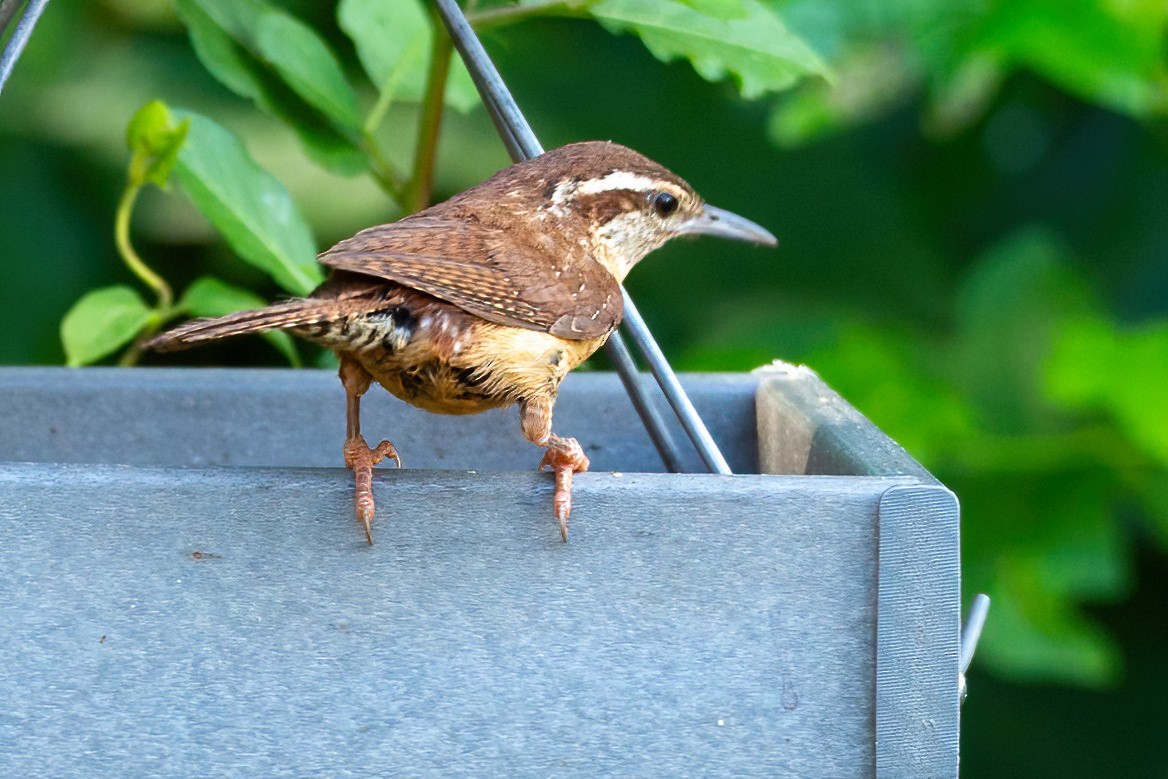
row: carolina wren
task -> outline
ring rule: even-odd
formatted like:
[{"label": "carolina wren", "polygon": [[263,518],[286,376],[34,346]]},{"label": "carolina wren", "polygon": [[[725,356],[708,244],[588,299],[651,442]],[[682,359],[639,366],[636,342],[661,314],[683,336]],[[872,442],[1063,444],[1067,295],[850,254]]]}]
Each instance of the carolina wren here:
[{"label": "carolina wren", "polygon": [[732,213],[705,204],[685,181],[635,151],[610,142],[580,142],[509,167],[456,197],[391,224],[368,228],[321,254],[319,260],[333,271],[329,279],[309,296],[219,318],[193,321],[152,339],[145,346],[167,352],[234,335],[282,329],[337,352],[347,402],[346,466],[354,471],[356,512],[370,544],[375,506],[371,486],[373,465],[386,458],[401,462],[388,440],[370,449],[360,432],[359,400],[374,380],[400,399],[434,413],[467,414],[518,403],[523,437],[546,450],[539,468],[550,467],[555,473],[554,512],[566,541],[573,475],[590,465],[577,440],[552,434],[552,408],[563,377],[603,345],[622,318],[621,280],[647,254],[675,236],[709,234],[774,246],[777,240],[765,229]]}]

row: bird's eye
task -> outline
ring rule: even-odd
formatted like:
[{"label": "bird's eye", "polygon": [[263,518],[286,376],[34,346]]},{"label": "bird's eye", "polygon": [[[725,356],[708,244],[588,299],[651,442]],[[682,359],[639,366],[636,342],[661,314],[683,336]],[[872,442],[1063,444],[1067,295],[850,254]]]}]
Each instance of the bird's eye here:
[{"label": "bird's eye", "polygon": [[679,207],[678,199],[670,193],[665,191],[660,191],[652,196],[652,206],[656,213],[661,217],[667,217],[674,213]]}]

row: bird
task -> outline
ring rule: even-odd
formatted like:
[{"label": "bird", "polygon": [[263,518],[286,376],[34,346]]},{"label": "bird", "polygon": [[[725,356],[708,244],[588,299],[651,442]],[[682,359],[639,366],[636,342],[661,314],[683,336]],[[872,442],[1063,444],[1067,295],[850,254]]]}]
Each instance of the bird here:
[{"label": "bird", "polygon": [[399,399],[432,413],[464,415],[517,404],[523,438],[545,450],[538,468],[554,472],[553,511],[563,541],[567,541],[573,474],[587,470],[590,462],[577,440],[552,433],[553,408],[562,379],[603,345],[622,320],[622,283],[629,271],[649,253],[677,236],[713,235],[775,247],[776,238],[757,223],[706,203],[684,179],[634,150],[610,141],[584,141],[563,146],[504,168],[481,183],[445,201],[393,222],[364,229],[317,256],[331,275],[309,295],[226,316],[190,321],[150,339],[143,346],[164,353],[249,333],[285,331],[336,352],[346,400],[345,464],[354,474],[354,511],[370,545],[375,508],[371,468],[386,459],[401,467],[401,456],[388,440],[370,448],[361,432],[360,400],[374,381]]}]

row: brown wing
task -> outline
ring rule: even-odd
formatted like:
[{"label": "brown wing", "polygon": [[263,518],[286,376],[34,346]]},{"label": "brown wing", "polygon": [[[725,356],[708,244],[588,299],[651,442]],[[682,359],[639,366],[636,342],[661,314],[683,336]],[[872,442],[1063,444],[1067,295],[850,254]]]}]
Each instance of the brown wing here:
[{"label": "brown wing", "polygon": [[420,214],[393,224],[370,228],[342,242],[320,256],[320,262],[329,267],[390,280],[437,297],[492,322],[548,332],[567,340],[587,340],[604,335],[618,324],[623,310],[620,287],[612,275],[591,257],[570,257],[556,250],[554,239],[539,247],[539,236],[519,237],[504,230],[479,223],[471,225],[462,220]]}]

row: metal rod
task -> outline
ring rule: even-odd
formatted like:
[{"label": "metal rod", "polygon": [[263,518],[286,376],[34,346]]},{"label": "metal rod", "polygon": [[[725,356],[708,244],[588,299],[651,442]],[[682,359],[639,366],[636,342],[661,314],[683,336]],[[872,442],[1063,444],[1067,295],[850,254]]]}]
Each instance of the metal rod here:
[{"label": "metal rod", "polygon": [[[648,395],[629,349],[619,332],[613,332],[606,345],[606,352],[613,364],[636,410],[643,420],[652,420],[645,425],[651,432],[650,437],[669,472],[679,473],[684,470],[683,464],[678,460],[679,452],[677,445],[652,400]],[[659,435],[652,435],[652,430],[657,430]]]},{"label": "metal rod", "polygon": [[959,666],[962,674],[966,673],[971,663],[973,656],[987,617],[991,599],[986,594],[977,594],[973,600],[964,625],[961,632],[959,655]]},{"label": "metal rod", "polygon": [[629,334],[644,356],[659,384],[697,450],[711,472],[729,476],[732,472],[717,446],[659,347],[643,323],[631,298],[624,291],[625,320],[642,322],[642,328],[627,327]]},{"label": "metal rod", "polygon": [[960,636],[959,657],[958,692],[959,702],[963,704],[968,694],[968,688],[966,674],[970,665],[983,628],[986,620],[991,599],[985,594],[977,594],[972,603]]},{"label": "metal rod", "polygon": [[[512,159],[516,161],[530,159],[542,153],[543,149],[478,38],[455,0],[433,0],[435,5],[484,100],[487,109]],[[648,361],[654,375],[698,452],[712,472],[731,474],[730,469],[627,293],[622,288],[625,306],[624,315],[625,329]],[[681,456],[664,422],[645,393],[628,349],[615,331],[606,345],[606,349],[667,468],[674,471],[680,470]]]},{"label": "metal rod", "polygon": [[17,61],[24,49],[42,12],[47,4],[48,0],[29,0],[25,9],[0,57],[0,91],[2,91]]}]

